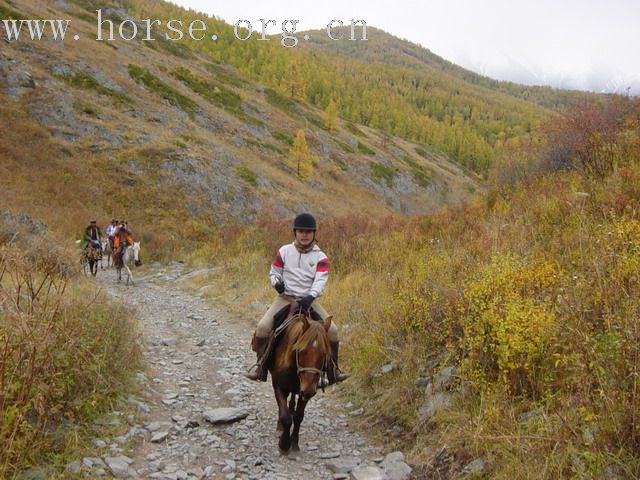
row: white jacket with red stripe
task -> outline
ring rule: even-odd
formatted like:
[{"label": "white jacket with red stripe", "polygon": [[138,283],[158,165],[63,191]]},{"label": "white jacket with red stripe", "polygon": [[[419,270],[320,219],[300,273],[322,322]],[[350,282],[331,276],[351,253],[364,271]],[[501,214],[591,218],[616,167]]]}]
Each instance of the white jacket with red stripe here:
[{"label": "white jacket with red stripe", "polygon": [[321,295],[328,280],[329,268],[329,260],[323,251],[316,245],[307,253],[302,253],[297,250],[295,244],[291,243],[283,246],[278,250],[272,263],[269,276],[272,287],[283,280],[285,287],[285,294],[299,298],[310,294],[316,298]]}]

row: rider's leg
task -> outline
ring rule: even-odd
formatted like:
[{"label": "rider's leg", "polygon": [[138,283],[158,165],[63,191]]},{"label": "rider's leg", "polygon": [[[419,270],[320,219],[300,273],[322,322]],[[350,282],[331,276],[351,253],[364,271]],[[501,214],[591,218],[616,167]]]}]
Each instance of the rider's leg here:
[{"label": "rider's leg", "polygon": [[[348,375],[340,371],[338,362],[339,344],[338,329],[336,323],[332,320],[331,325],[327,333],[331,348],[332,364],[328,366],[327,373],[327,377],[330,384],[338,383],[347,379]],[[318,313],[323,320],[329,315],[316,300],[312,305],[313,309]]]},{"label": "rider's leg", "polygon": [[291,298],[280,294],[275,299],[270,307],[258,323],[254,334],[255,340],[254,346],[257,356],[256,364],[252,367],[246,376],[252,380],[257,380],[266,381],[267,377],[267,370],[264,364],[265,360],[264,355],[266,350],[273,330],[274,318],[273,318],[276,313],[291,302]]}]

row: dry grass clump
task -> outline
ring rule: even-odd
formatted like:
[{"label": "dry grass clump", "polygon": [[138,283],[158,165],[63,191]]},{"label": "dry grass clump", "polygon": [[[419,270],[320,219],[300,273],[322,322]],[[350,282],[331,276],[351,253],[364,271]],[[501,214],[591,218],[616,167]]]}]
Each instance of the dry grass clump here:
[{"label": "dry grass clump", "polygon": [[23,237],[18,241],[0,243],[0,445],[0,478],[9,477],[24,469],[51,459],[78,440],[78,435],[88,423],[104,412],[127,386],[131,372],[139,365],[139,348],[135,340],[135,326],[122,307],[109,301],[93,287],[76,280],[75,268],[77,255],[56,246],[47,238],[28,239]]}]

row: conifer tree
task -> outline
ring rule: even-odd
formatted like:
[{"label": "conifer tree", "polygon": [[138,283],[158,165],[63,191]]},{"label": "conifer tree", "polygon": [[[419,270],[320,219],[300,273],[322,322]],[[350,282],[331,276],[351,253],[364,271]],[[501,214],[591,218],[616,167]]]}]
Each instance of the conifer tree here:
[{"label": "conifer tree", "polygon": [[325,125],[329,131],[333,132],[337,130],[338,124],[338,108],[336,103],[332,98],[327,106],[325,110],[326,117],[325,118]]},{"label": "conifer tree", "polygon": [[308,150],[305,134],[303,129],[299,129],[289,152],[288,162],[290,167],[295,171],[297,176],[302,180],[310,178],[313,171],[313,167],[311,155]]}]

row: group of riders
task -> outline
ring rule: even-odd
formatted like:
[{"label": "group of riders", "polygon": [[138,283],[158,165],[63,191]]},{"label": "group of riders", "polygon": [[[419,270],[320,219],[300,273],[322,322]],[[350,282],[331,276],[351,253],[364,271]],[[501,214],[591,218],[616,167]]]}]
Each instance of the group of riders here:
[{"label": "group of riders", "polygon": [[[105,228],[106,241],[108,242],[111,252],[113,252],[114,263],[116,267],[122,267],[124,248],[135,244],[127,222],[123,220],[112,219],[110,224]],[[101,257],[103,248],[102,242],[103,236],[101,228],[97,225],[97,221],[92,219],[84,231],[81,246],[84,252],[90,249],[98,250]]]},{"label": "group of riders", "polygon": [[[315,219],[309,212],[297,215],[293,223],[294,242],[279,247],[276,253],[269,272],[269,280],[277,295],[269,308],[257,325],[252,343],[252,347],[257,354],[257,362],[247,374],[248,379],[259,381],[266,381],[270,352],[275,341],[274,328],[274,316],[289,304],[292,312],[296,308],[307,312],[319,320],[324,320],[330,316],[317,300],[322,294],[328,280],[330,263],[328,258],[318,245],[316,238],[317,224]],[[126,221],[119,221],[112,219],[105,232],[114,257],[115,267],[122,266],[122,257],[125,246],[133,246],[134,242]],[[330,385],[344,380],[349,376],[339,370],[338,363],[339,342],[337,325],[332,321],[327,334],[331,349],[331,360],[327,369],[327,379]],[[101,248],[102,232],[95,220],[91,220],[84,233],[82,244],[82,248]]]}]

